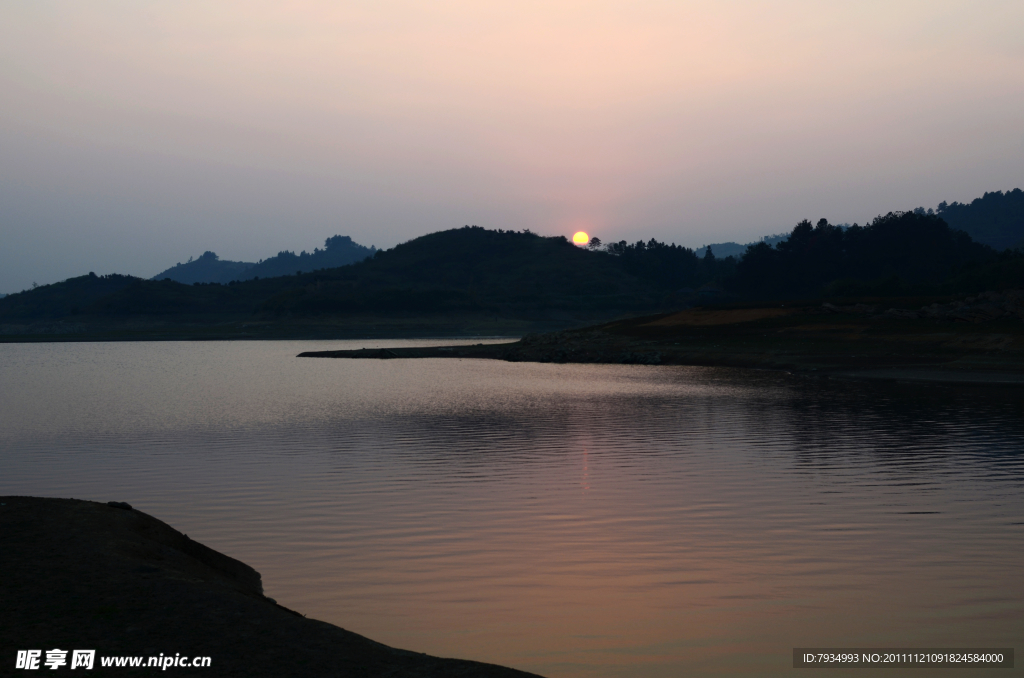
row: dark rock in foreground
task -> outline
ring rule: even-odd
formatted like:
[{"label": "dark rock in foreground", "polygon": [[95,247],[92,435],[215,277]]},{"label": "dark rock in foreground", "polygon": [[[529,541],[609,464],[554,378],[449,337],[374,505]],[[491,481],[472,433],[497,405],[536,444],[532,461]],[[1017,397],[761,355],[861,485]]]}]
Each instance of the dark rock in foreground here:
[{"label": "dark rock in foreground", "polygon": [[[263,596],[260,574],[251,567],[200,544],[153,517],[132,509],[79,500],[0,496],[0,602],[0,675],[49,674],[45,653],[55,648],[69,651],[61,671],[70,671],[72,649],[96,649],[94,669],[82,675],[245,676],[344,676],[348,677],[405,676],[428,677],[452,676],[508,678],[534,675],[494,665],[435,657],[391,648],[330,624],[306,618]],[[210,656],[209,668],[103,668],[100,659],[106,656],[160,656]],[[16,670],[17,650],[43,650],[38,672]]]}]

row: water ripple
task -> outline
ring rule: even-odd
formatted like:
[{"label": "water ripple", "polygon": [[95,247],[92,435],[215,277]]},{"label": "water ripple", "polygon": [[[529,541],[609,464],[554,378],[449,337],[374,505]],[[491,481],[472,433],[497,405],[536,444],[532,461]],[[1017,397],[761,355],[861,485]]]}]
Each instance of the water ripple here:
[{"label": "water ripple", "polygon": [[770,675],[784,673],[794,645],[1008,645],[1023,635],[1024,585],[1019,575],[1024,512],[1024,404],[1015,389],[813,382],[774,373],[693,368],[516,364],[463,360],[320,361],[294,359],[301,350],[347,347],[347,342],[0,345],[0,493],[125,500],[263,572],[268,593],[289,607],[406,649],[506,664],[552,676]]}]

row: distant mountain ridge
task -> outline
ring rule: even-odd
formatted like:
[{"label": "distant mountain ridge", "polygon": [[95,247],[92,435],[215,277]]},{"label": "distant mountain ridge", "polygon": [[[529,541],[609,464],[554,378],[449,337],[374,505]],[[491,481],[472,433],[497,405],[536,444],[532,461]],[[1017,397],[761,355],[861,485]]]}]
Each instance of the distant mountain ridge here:
[{"label": "distant mountain ridge", "polygon": [[372,246],[368,248],[356,243],[348,236],[336,235],[326,239],[324,249],[315,248],[313,253],[302,252],[298,255],[290,251],[281,251],[276,256],[257,262],[245,262],[222,260],[213,251],[207,251],[197,259],[178,264],[154,276],[151,280],[163,280],[168,279],[185,284],[208,283],[226,284],[231,282],[291,275],[329,268],[336,268],[361,261],[373,255],[377,250]]},{"label": "distant mountain ridge", "polygon": [[[691,249],[654,240],[578,247],[563,237],[543,237],[533,233],[465,227],[423,235],[386,251],[363,247],[340,235],[327,240],[325,249],[298,255],[288,252],[255,264],[220,261],[213,252],[168,271],[226,270],[232,281],[183,284],[166,275],[155,281],[113,274],[82,276],[12,294],[0,300],[0,334],[14,332],[10,327],[45,321],[124,323],[144,319],[186,326],[255,320],[286,325],[303,318],[423,318],[482,317],[534,322],[565,321],[580,314],[615,316],[704,303],[710,299],[793,299],[947,295],[1024,288],[1024,249],[997,250],[973,240],[966,231],[950,227],[939,213],[918,209],[879,216],[865,226],[802,221],[788,235],[765,237],[737,257],[729,256],[723,242],[703,250],[703,257]],[[942,204],[941,210],[969,215],[972,229],[995,224],[994,232],[1012,235],[1020,191],[992,194],[967,206]]]},{"label": "distant mountain ridge", "polygon": [[[988,192],[968,203],[942,202],[935,209],[918,207],[910,211],[921,216],[935,215],[943,219],[951,229],[965,232],[976,242],[989,246],[998,251],[1024,247],[1024,192],[1020,187],[1005,192],[999,191]],[[763,237],[758,241],[743,245],[735,242],[714,243],[695,249],[695,254],[702,258],[709,247],[717,258],[732,256],[739,259],[745,255],[748,248],[763,242],[773,247],[789,238],[790,233],[783,233]],[[837,224],[840,229],[850,229],[850,224]]]},{"label": "distant mountain ridge", "polygon": [[748,248],[762,242],[766,243],[771,246],[776,245],[789,237],[789,233],[781,233],[762,237],[758,241],[745,244],[741,244],[733,242],[714,243],[697,248],[694,252],[697,257],[703,258],[710,247],[715,258],[726,258],[731,256],[740,259],[744,255]]},{"label": "distant mountain ridge", "polygon": [[154,276],[151,280],[160,280],[169,279],[183,284],[206,283],[213,282],[223,284],[242,279],[248,270],[255,266],[255,262],[244,262],[221,260],[213,251],[206,251],[196,259],[190,258],[188,262],[178,264]]},{"label": "distant mountain ridge", "polygon": [[[227,284],[143,280],[126,276],[84,276],[22,292],[0,300],[0,324],[63,319],[177,319],[182,323],[240,321],[246,318],[289,323],[301,318],[409,317],[440,318],[480,316],[526,320],[565,318],[578,313],[616,315],[682,307],[714,298],[795,298],[948,294],[1024,287],[1024,251],[998,252],[949,227],[938,215],[902,212],[879,217],[864,227],[802,222],[775,248],[765,240],[750,248],[741,259],[716,257],[712,251],[699,258],[692,249],[658,242],[613,243],[605,248],[576,247],[564,237],[544,237],[531,233],[466,227],[421,236],[355,264],[290,275],[261,277]],[[323,257],[293,255],[277,259],[286,263],[323,261]]]}]

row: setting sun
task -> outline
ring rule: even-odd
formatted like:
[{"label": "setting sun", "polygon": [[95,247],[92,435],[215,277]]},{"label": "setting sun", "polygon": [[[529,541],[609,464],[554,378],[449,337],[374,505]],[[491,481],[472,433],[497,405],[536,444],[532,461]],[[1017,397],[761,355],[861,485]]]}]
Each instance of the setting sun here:
[{"label": "setting sun", "polygon": [[575,244],[580,245],[584,245],[588,244],[590,239],[588,234],[583,231],[578,231],[573,235],[572,239]]}]

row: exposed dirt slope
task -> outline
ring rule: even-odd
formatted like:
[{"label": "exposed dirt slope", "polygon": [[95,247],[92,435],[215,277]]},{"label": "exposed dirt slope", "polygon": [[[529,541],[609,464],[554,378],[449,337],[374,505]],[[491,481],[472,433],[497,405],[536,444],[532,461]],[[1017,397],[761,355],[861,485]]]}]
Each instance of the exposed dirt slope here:
[{"label": "exposed dirt slope", "polygon": [[627,319],[583,329],[528,335],[515,343],[436,348],[308,352],[302,357],[381,358],[466,357],[538,362],[718,366],[783,370],[871,378],[925,378],[932,380],[1024,384],[1024,293],[981,295],[963,302],[914,308],[861,304],[853,305],[811,304],[799,307],[721,308],[691,309],[677,313]]},{"label": "exposed dirt slope", "polygon": [[794,313],[798,309],[788,308],[709,309],[695,308],[678,312],[645,324],[652,327],[693,326],[709,326],[735,324],[785,316]]}]

